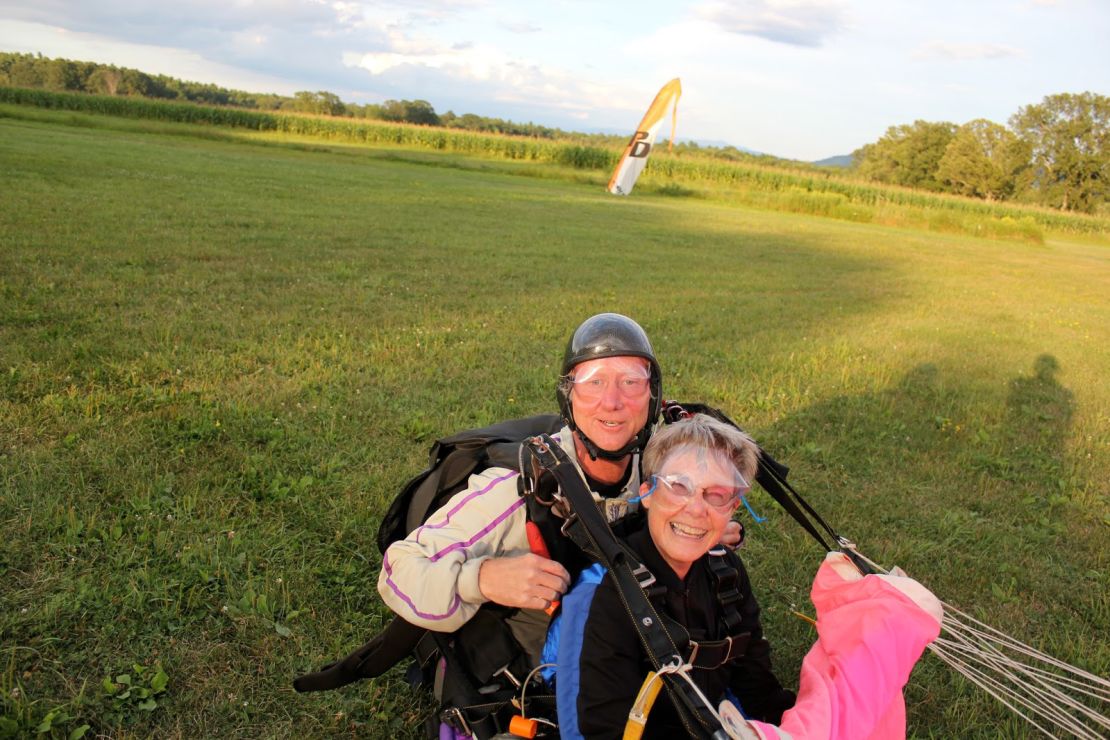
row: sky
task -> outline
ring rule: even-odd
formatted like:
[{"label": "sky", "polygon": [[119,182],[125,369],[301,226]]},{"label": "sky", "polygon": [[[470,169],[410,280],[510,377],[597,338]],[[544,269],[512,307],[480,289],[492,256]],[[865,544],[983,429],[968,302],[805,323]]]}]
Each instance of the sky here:
[{"label": "sky", "polygon": [[1018,109],[1060,92],[1110,94],[1110,0],[706,0],[702,1],[506,0],[176,0],[170,3],[117,0],[0,0],[0,50],[113,64],[253,92],[331,91],[347,102],[367,103],[395,99],[426,99],[440,112],[472,113],[581,131],[631,134],[661,85],[678,76],[684,91],[678,107],[678,138],[737,146],[781,157],[810,161],[848,153],[880,138],[889,127],[921,120],[964,123],[981,117],[1004,124]]}]

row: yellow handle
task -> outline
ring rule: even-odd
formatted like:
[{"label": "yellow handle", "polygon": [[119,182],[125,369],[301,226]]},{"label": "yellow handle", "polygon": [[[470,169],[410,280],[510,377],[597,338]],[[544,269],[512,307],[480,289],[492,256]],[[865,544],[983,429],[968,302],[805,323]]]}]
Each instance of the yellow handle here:
[{"label": "yellow handle", "polygon": [[629,713],[629,717],[624,730],[623,740],[640,740],[649,714],[663,685],[656,672],[649,672],[646,677],[638,693],[635,701]]}]

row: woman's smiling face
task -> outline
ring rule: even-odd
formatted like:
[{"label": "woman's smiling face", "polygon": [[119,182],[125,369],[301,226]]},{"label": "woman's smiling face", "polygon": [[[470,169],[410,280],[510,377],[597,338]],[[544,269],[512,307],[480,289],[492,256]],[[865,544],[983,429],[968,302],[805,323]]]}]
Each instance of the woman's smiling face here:
[{"label": "woman's smiling face", "polygon": [[[722,534],[736,507],[744,487],[743,481],[732,462],[719,452],[685,446],[677,450],[666,459],[656,474],[653,491],[641,500],[647,512],[649,532],[659,552],[679,577],[684,578],[692,564],[720,541]],[[721,493],[732,492],[724,506],[712,506],[706,502],[706,491],[714,492],[711,498],[719,498]],[[646,481],[641,488],[642,496],[651,489]]]}]

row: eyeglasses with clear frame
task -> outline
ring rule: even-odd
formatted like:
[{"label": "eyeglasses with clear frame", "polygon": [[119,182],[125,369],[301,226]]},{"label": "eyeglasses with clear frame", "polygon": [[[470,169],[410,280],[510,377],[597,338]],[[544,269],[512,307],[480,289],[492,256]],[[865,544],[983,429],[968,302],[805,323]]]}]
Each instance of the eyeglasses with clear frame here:
[{"label": "eyeglasses with clear frame", "polygon": [[742,486],[732,486],[714,485],[698,488],[688,476],[675,474],[669,475],[652,475],[653,487],[657,482],[663,484],[663,489],[675,503],[686,504],[699,490],[707,505],[722,512],[729,512],[741,498],[750,490],[750,486],[741,479]]}]

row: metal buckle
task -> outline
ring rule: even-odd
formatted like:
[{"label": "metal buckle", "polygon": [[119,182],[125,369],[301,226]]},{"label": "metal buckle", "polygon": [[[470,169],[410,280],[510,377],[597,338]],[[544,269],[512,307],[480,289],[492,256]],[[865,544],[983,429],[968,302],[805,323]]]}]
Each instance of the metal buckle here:
[{"label": "metal buckle", "polygon": [[557,506],[553,506],[552,511],[557,515],[563,518],[564,521],[560,529],[561,534],[569,538],[569,529],[578,518],[577,514],[571,511],[565,504],[565,500],[560,497],[556,502]]},{"label": "metal buckle", "polygon": [[[641,589],[646,589],[656,583],[656,579],[652,573],[642,563],[633,571],[633,575],[636,579]],[[646,580],[642,577],[646,574],[647,578]]]},{"label": "metal buckle", "polygon": [[441,721],[464,735],[471,735],[473,734],[461,710],[457,707],[449,707],[441,712],[440,717]]},{"label": "metal buckle", "polygon": [[700,644],[696,641],[690,640],[689,643],[691,650],[686,662],[692,666],[694,665],[700,648]]},{"label": "metal buckle", "polygon": [[503,675],[519,690],[522,686],[521,682],[510,672],[508,663],[504,667],[493,674],[495,676]]}]

